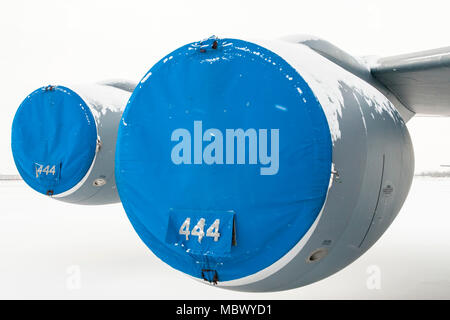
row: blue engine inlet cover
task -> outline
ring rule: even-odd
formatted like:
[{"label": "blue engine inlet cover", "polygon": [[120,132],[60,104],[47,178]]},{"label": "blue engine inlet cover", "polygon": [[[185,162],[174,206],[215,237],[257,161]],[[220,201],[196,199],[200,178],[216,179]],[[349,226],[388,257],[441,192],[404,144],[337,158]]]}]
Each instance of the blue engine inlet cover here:
[{"label": "blue engine inlet cover", "polygon": [[297,71],[278,55],[256,44],[240,40],[213,38],[183,46],[168,55],[151,68],[134,91],[125,111],[120,125],[116,150],[116,177],[119,194],[128,217],[141,238],[158,257],[173,267],[194,277],[212,279],[211,270],[218,282],[237,279],[254,274],[268,267],[280,259],[300,241],[318,216],[324,203],[330,181],[332,144],[328,124],[322,108],[310,88]]},{"label": "blue engine inlet cover", "polygon": [[15,115],[12,127],[11,146],[14,160],[19,173],[27,184],[35,190],[43,194],[54,195],[60,194],[71,189],[79,183],[87,173],[94,159],[97,140],[97,130],[94,118],[89,108],[80,96],[68,88],[61,86],[46,86],[38,89],[25,98]]}]

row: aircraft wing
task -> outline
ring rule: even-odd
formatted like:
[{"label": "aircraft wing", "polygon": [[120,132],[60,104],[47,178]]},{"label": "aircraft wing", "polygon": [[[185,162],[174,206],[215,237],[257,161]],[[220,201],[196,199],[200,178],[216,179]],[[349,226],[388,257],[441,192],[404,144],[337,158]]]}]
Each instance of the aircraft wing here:
[{"label": "aircraft wing", "polygon": [[21,175],[13,174],[0,174],[0,181],[15,181],[24,180],[19,176]]},{"label": "aircraft wing", "polygon": [[137,85],[137,83],[132,81],[120,79],[111,79],[109,80],[108,80],[100,82],[98,83],[100,84],[113,87],[129,92],[133,92],[135,88]]},{"label": "aircraft wing", "polygon": [[414,114],[425,115],[431,115],[450,116],[450,47],[436,49],[413,53],[381,58],[374,63],[370,63],[365,59],[354,57],[332,44],[322,39],[306,35],[292,35],[282,39],[288,41],[303,44],[350,72],[366,81],[381,91],[397,108],[407,122]]},{"label": "aircraft wing", "polygon": [[436,115],[450,116],[450,47],[445,47],[416,53],[393,56],[379,59],[376,65],[370,67],[370,71],[375,78],[390,90],[405,107],[417,114]]}]

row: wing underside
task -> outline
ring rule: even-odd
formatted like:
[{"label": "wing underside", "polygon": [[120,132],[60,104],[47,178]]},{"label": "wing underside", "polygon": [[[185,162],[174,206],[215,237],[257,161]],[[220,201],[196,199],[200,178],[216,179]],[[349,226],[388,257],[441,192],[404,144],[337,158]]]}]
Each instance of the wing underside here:
[{"label": "wing underside", "polygon": [[378,59],[374,64],[366,59],[359,59],[352,56],[325,40],[305,35],[293,35],[283,39],[287,41],[303,44],[350,72],[366,81],[381,91],[397,108],[406,122],[415,114],[423,115],[450,116],[450,47],[447,47],[425,51],[382,58]]},{"label": "wing underside", "polygon": [[446,47],[415,53],[383,58],[379,59],[376,65],[370,69],[373,76],[393,93],[402,103],[407,108],[417,114],[450,116],[450,47]]}]

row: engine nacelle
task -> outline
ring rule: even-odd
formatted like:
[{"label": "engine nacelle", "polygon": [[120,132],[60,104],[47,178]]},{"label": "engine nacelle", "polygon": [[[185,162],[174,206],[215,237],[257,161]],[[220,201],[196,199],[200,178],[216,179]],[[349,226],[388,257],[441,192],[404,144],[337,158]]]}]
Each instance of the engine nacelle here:
[{"label": "engine nacelle", "polygon": [[119,202],[114,174],[114,157],[118,125],[126,104],[134,88],[130,82],[113,81],[100,84],[83,85],[66,87],[62,86],[48,86],[37,89],[25,98],[16,112],[12,127],[12,152],[17,169],[26,183],[36,191],[62,201],[80,204],[103,204]]},{"label": "engine nacelle", "polygon": [[270,291],[290,289],[317,281],[338,271],[360,256],[379,239],[398,213],[407,195],[412,181],[414,164],[412,144],[403,119],[389,100],[374,87],[304,45],[280,40],[251,42],[241,40],[212,38],[201,42],[185,45],[166,56],[147,73],[132,94],[120,124],[116,154],[116,177],[120,197],[129,218],[140,237],[159,258],[171,266],[197,279],[203,279],[222,287],[241,291]]}]

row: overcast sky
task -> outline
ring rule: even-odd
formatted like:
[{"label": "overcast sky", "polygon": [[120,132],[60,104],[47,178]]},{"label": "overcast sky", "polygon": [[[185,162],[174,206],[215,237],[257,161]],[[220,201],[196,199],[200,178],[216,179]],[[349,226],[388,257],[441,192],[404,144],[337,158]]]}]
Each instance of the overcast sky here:
[{"label": "overcast sky", "polygon": [[[426,1],[318,1],[263,1],[235,0],[219,1],[138,1],[88,0],[64,1],[60,0],[20,1],[0,1],[0,173],[15,172],[10,149],[10,129],[15,110],[28,93],[39,87],[47,84],[92,82],[112,78],[126,78],[138,81],[153,64],[167,53],[188,42],[196,41],[211,35],[253,38],[274,38],[299,33],[311,34],[324,38],[354,55],[374,55],[385,56],[446,46],[450,46],[450,21],[448,17],[450,2],[430,0]],[[410,126],[416,153],[417,168],[424,168],[429,164],[450,163],[450,144],[446,142],[450,132],[450,120],[446,119],[413,119]]]}]

